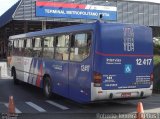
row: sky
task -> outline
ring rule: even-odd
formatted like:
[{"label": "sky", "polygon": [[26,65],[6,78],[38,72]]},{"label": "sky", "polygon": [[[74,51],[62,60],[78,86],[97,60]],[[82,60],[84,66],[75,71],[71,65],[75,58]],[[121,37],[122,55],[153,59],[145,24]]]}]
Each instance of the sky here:
[{"label": "sky", "polygon": [[[18,1],[20,0],[0,0],[0,4],[1,2],[0,7],[0,16],[12,6]],[[146,1],[151,2],[160,3],[160,0],[126,0],[129,1]],[[122,1],[124,0],[120,0]],[[110,0],[110,1],[111,1],[112,0]]]},{"label": "sky", "polygon": [[0,16],[12,6],[18,1],[20,0],[0,0]]}]

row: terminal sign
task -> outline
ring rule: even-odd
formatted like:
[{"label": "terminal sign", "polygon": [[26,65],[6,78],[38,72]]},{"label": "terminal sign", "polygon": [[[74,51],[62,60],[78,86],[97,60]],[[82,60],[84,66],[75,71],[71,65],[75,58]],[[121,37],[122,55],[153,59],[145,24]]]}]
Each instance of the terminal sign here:
[{"label": "terminal sign", "polygon": [[48,2],[36,1],[36,16],[46,17],[63,18],[69,18],[86,19],[99,19],[100,14],[102,14],[104,20],[116,20],[117,18],[117,8],[112,6],[103,6],[95,5],[77,4],[73,3],[57,2]]}]

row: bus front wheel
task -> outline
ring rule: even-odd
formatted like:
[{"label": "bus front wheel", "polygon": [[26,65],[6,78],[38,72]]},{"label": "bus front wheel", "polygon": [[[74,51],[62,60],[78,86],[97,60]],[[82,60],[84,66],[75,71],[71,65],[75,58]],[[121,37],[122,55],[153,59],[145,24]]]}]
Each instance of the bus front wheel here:
[{"label": "bus front wheel", "polygon": [[49,77],[45,77],[44,79],[44,83],[43,88],[44,94],[46,98],[50,98],[52,94],[52,92],[51,88],[52,90],[51,85],[51,79]]},{"label": "bus front wheel", "polygon": [[19,81],[16,76],[16,72],[14,68],[12,71],[13,81],[14,79],[14,84],[17,85],[19,84]]}]

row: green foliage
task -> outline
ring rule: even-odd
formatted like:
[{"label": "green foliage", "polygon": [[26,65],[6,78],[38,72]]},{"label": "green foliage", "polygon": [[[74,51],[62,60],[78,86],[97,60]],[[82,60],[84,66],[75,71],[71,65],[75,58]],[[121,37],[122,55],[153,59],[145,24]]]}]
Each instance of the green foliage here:
[{"label": "green foliage", "polygon": [[155,55],[154,58],[154,65],[160,64],[160,55]]},{"label": "green foliage", "polygon": [[154,45],[154,54],[160,54],[160,45]]},{"label": "green foliage", "polygon": [[153,38],[154,50],[154,54],[156,55],[160,55],[160,37],[155,37]]}]

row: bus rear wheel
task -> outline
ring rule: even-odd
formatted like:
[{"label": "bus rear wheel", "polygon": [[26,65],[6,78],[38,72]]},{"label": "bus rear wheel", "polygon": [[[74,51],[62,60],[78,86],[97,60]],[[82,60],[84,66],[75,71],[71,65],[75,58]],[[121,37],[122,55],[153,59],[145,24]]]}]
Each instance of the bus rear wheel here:
[{"label": "bus rear wheel", "polygon": [[52,90],[51,85],[51,79],[49,77],[45,77],[44,80],[43,90],[45,97],[49,99],[50,98],[52,94],[52,92],[51,88]]},{"label": "bus rear wheel", "polygon": [[14,84],[17,85],[19,84],[19,81],[16,76],[16,72],[14,68],[12,71],[13,81],[14,79]]}]

